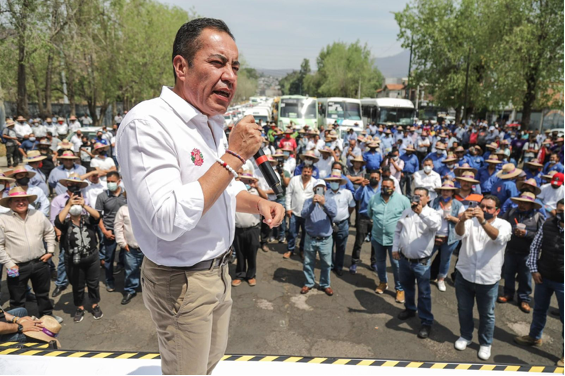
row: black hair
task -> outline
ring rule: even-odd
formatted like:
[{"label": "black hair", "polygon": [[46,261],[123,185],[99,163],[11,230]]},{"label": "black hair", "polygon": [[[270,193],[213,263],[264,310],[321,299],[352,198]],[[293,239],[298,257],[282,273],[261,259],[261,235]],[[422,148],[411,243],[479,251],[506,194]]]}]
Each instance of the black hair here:
[{"label": "black hair", "polygon": [[86,173],[89,173],[93,171],[94,171],[98,170],[94,167],[88,167],[86,171],[88,172]]},{"label": "black hair", "polygon": [[[227,33],[235,42],[235,38],[224,21],[218,19],[208,18],[197,18],[182,25],[177,32],[173,45],[172,60],[178,55],[179,55],[186,59],[189,67],[192,67],[194,57],[198,51],[202,46],[199,36],[204,29],[208,28]],[[176,73],[173,68],[174,76],[176,81]]]},{"label": "black hair", "polygon": [[107,178],[114,176],[118,178],[119,180],[120,178],[120,174],[116,171],[109,171],[106,175]]},{"label": "black hair", "polygon": [[429,190],[427,188],[423,187],[416,187],[414,190],[414,192],[419,191],[424,191],[426,192],[426,196],[430,197],[429,196]]},{"label": "black hair", "polygon": [[490,195],[485,195],[481,201],[481,202],[485,200],[492,200],[495,202],[495,206],[497,209],[501,207],[500,206],[501,203],[498,197],[494,195],[492,195],[488,194]]},{"label": "black hair", "polygon": [[339,165],[343,171],[343,166],[340,162],[336,161],[332,163],[332,169],[334,169],[334,166]]},{"label": "black hair", "polygon": [[559,205],[564,205],[564,200],[563,198],[561,199],[557,202],[556,207]]},{"label": "black hair", "polygon": [[383,179],[382,177],[381,184],[387,181],[389,181],[393,183],[393,186],[395,186],[394,180],[390,179],[392,178],[385,177]]},{"label": "black hair", "polygon": [[427,161],[431,161],[433,164],[433,160],[430,158],[426,158],[422,161],[422,165]]},{"label": "black hair", "polygon": [[383,166],[381,169],[381,173],[384,172],[389,172],[391,171],[390,166]]},{"label": "black hair", "polygon": [[[381,174],[382,173],[378,170],[372,169],[374,170],[371,170],[368,172],[369,176],[374,173],[378,174],[380,178]],[[388,179],[391,180],[393,179]],[[386,177],[385,179],[387,179]]]}]

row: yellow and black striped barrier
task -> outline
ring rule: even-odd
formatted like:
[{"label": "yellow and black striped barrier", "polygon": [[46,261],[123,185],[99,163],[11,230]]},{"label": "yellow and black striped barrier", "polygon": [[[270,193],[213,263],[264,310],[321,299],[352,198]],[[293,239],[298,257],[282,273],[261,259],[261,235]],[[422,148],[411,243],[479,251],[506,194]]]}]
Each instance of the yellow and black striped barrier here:
[{"label": "yellow and black striped barrier", "polygon": [[[564,367],[548,366],[514,365],[486,364],[460,363],[430,362],[404,361],[368,359],[359,359],[312,357],[254,355],[226,355],[221,359],[225,361],[248,362],[275,362],[341,365],[387,367],[421,369],[467,370],[484,371],[503,371],[549,373],[564,373]],[[52,357],[125,359],[160,359],[159,353],[139,352],[126,352],[120,351],[110,352],[90,351],[58,350],[48,349],[47,343],[29,343],[19,344],[15,342],[0,343],[0,355],[18,355]]]}]

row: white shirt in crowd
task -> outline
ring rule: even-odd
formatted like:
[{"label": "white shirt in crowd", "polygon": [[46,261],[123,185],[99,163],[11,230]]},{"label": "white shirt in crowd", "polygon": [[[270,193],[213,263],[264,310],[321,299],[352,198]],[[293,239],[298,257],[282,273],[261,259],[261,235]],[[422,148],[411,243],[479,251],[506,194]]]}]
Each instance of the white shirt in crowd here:
[{"label": "white shirt in crowd", "polygon": [[461,236],[455,234],[457,239],[462,239],[462,243],[456,268],[460,272],[464,279],[470,282],[483,285],[493,285],[501,279],[501,272],[504,261],[504,255],[507,243],[510,239],[512,229],[510,223],[502,219],[497,218],[490,224],[500,231],[495,241],[491,239],[475,217],[465,222],[465,233]]},{"label": "white shirt in crowd", "polygon": [[56,128],[58,135],[66,135],[68,132],[68,125],[64,122],[61,124],[57,123],[56,126]]},{"label": "white shirt in crowd", "polygon": [[30,126],[30,125],[25,122],[23,123],[16,122],[14,128],[15,131],[18,138],[22,138],[26,135],[28,135],[33,132]]},{"label": "white shirt in crowd", "polygon": [[77,120],[73,121],[71,121],[69,125],[69,128],[71,132],[75,132],[82,127],[81,123]]},{"label": "white shirt in crowd", "polygon": [[[99,155],[95,155],[97,156],[91,160],[90,166],[95,168],[99,168],[101,170],[108,170],[113,167],[115,167],[115,163],[112,158],[106,156],[103,160]],[[101,175],[100,180],[106,183],[107,179],[106,176],[102,176]]]},{"label": "white shirt in crowd", "polygon": [[80,149],[82,145],[82,142],[81,137],[80,137],[76,134],[75,134],[71,137],[70,141],[73,145],[73,151],[76,153],[80,152]]},{"label": "white shirt in crowd", "polygon": [[426,205],[422,210],[420,214],[415,213],[412,208],[408,208],[402,213],[401,218],[397,223],[394,236],[392,252],[400,252],[407,258],[414,259],[418,259],[431,256],[434,247],[434,243],[436,232],[441,226],[441,217],[437,211]]},{"label": "white shirt in crowd", "polygon": [[128,204],[121,206],[116,215],[114,222],[114,227],[115,239],[118,244],[123,250],[126,245],[135,248],[139,248],[139,244],[138,244],[134,235],[131,223],[131,216],[130,218]]},{"label": "white shirt in crowd", "polygon": [[[271,189],[260,169],[256,169],[254,172],[255,178],[256,176],[259,180],[258,181],[258,185],[260,189],[264,191],[271,190]],[[271,201],[276,201],[277,197],[276,194],[268,194],[268,199]],[[280,175],[277,171],[274,171],[275,175],[276,175],[280,182],[282,182]]]},{"label": "white shirt in crowd", "polygon": [[557,203],[559,200],[564,198],[564,186],[562,185],[556,189],[553,188],[549,182],[548,184],[544,184],[541,188],[541,193],[537,197],[543,204],[546,209],[549,208],[549,211],[556,209]]},{"label": "white shirt in crowd", "polygon": [[314,197],[313,186],[317,179],[311,177],[305,188],[303,183],[302,176],[298,175],[293,177],[290,181],[286,193],[286,211],[291,210],[295,216],[301,217],[301,213],[305,200]]},{"label": "white shirt in crowd", "polygon": [[296,168],[296,160],[293,156],[290,157],[284,161],[283,169],[289,172],[292,177]]},{"label": "white shirt in crowd", "polygon": [[353,208],[357,205],[350,190],[340,188],[336,193],[332,189],[328,189],[325,194],[326,197],[334,198],[337,208],[337,213],[333,220],[334,223],[338,223],[343,221],[349,218],[349,208]]},{"label": "white shirt in crowd", "polygon": [[[261,218],[262,217],[258,214],[244,213],[240,213],[236,212],[235,217],[235,224],[236,228],[248,228],[253,227],[259,225]],[[251,188],[248,192],[259,197],[258,192],[255,188]]]},{"label": "white shirt in crowd", "polygon": [[31,127],[32,131],[33,134],[34,132],[35,137],[38,138],[46,137],[47,130],[46,129],[44,125],[38,124],[40,125],[35,125]]},{"label": "white shirt in crowd", "polygon": [[145,256],[158,265],[171,266],[191,266],[199,262],[219,257],[227,251],[234,241],[235,225],[236,196],[246,189],[243,183],[233,180],[210,209],[203,216],[204,198],[201,185],[198,181],[225,152],[228,142],[224,132],[225,121],[222,115],[208,117],[177,95],[168,87],[163,87],[160,97],[140,103],[129,112],[120,125],[117,138],[117,156],[122,169],[123,182],[128,190],[128,203],[134,234]]},{"label": "white shirt in crowd", "polygon": [[107,183],[102,181],[101,178],[98,183],[94,184],[87,180],[89,182],[89,186],[85,187],[83,191],[84,196],[93,206],[94,207],[96,203],[98,195],[107,189]]},{"label": "white shirt in crowd", "polygon": [[[437,209],[437,210],[440,215],[442,219],[442,223],[440,229],[438,230],[436,235],[441,236],[448,236],[449,231],[448,224],[449,226],[449,222],[445,217],[445,213],[444,211],[441,207]],[[462,205],[457,215],[458,216],[464,212],[466,208]],[[451,214],[451,204],[449,207],[448,214],[452,215]],[[452,201],[454,200],[453,198]]]},{"label": "white shirt in crowd", "polygon": [[413,174],[413,180],[412,191],[418,187],[423,187],[428,189],[429,193],[430,200],[434,200],[437,196],[437,194],[434,189],[441,187],[442,184],[440,175],[436,172],[432,170],[430,174],[426,174],[424,170],[419,170]]},{"label": "white shirt in crowd", "polygon": [[319,178],[323,179],[329,176],[331,172],[331,167],[334,162],[334,157],[330,156],[326,159],[320,158],[318,162],[315,163],[315,166],[318,168],[319,172]]}]

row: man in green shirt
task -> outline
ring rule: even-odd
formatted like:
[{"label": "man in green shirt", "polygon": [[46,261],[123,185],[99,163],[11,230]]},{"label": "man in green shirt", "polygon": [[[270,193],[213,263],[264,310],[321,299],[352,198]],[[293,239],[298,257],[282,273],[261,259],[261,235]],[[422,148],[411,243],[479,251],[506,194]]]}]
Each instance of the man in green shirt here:
[{"label": "man in green shirt", "polygon": [[404,196],[395,192],[395,184],[393,180],[389,178],[383,178],[381,185],[381,192],[374,195],[369,202],[367,213],[372,220],[373,224],[372,229],[372,237],[371,241],[376,253],[377,269],[377,274],[379,278],[379,284],[376,290],[376,294],[383,294],[388,287],[388,282],[386,270],[386,256],[388,252],[393,272],[396,292],[396,302],[400,303],[404,303],[404,290],[400,283],[399,274],[399,261],[392,258],[392,248],[395,229],[396,225],[404,210],[410,208],[410,201]]}]

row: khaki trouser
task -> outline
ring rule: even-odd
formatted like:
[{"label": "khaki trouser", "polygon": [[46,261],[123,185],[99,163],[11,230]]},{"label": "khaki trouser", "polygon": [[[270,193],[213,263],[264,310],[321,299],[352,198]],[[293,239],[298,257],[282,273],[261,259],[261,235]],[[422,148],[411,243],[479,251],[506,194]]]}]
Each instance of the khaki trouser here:
[{"label": "khaki trouser", "polygon": [[231,280],[227,265],[210,270],[198,271],[185,271],[156,264],[144,257],[141,275],[144,305],[149,309],[152,319],[156,326],[163,374],[210,374],[224,354],[227,346],[229,322],[232,304],[231,293]]}]

